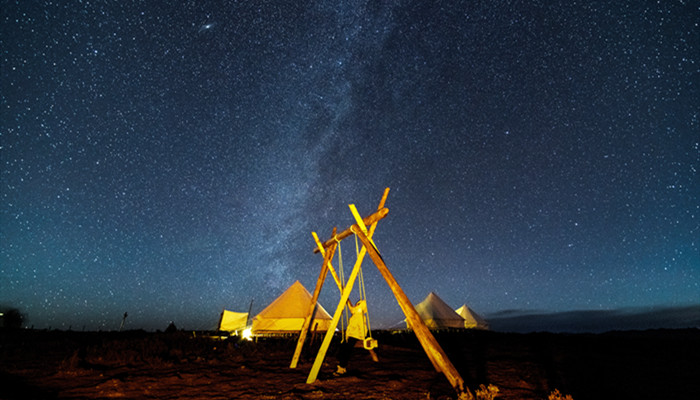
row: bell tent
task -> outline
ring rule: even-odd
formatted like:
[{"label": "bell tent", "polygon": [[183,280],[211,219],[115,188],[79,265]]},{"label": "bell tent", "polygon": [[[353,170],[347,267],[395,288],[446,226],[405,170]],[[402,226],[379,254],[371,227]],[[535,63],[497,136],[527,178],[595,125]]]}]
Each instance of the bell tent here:
[{"label": "bell tent", "polygon": [[[252,325],[252,332],[254,335],[267,334],[275,334],[298,333],[301,329],[305,318],[308,312],[312,297],[306,288],[298,281],[297,281],[258,314],[254,317]],[[332,318],[318,302],[311,325],[311,329],[317,331],[327,331],[330,325]]]},{"label": "bell tent", "polygon": [[464,328],[464,319],[432,291],[423,301],[415,306],[416,311],[429,329]]},{"label": "bell tent", "polygon": [[484,319],[465,304],[458,309],[454,311],[461,316],[464,320],[464,328],[473,329],[480,329],[487,330],[489,329],[489,325],[485,319]]}]

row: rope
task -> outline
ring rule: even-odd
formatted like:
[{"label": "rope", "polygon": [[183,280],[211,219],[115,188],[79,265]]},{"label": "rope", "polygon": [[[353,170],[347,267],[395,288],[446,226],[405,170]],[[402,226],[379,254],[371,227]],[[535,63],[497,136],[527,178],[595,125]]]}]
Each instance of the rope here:
[{"label": "rope", "polygon": [[[360,284],[359,283],[360,294],[360,298],[364,300],[367,306],[367,300],[366,295],[365,284],[362,267],[360,266],[359,274],[359,278]],[[364,317],[364,321],[366,322],[368,338],[372,338],[370,322],[368,309],[367,307],[367,311]],[[356,254],[359,258],[359,247],[357,235],[353,235],[355,236],[355,240]]]},{"label": "rope", "polygon": [[[341,286],[344,290],[345,284],[344,270],[342,256],[342,250],[340,241],[337,238],[337,236],[334,236],[334,240],[336,241],[338,250],[339,260],[339,276],[341,280]],[[346,326],[348,325],[349,321],[348,311],[347,307],[344,307],[343,318],[341,318],[341,335],[342,339],[341,342],[347,342],[346,331]]]}]

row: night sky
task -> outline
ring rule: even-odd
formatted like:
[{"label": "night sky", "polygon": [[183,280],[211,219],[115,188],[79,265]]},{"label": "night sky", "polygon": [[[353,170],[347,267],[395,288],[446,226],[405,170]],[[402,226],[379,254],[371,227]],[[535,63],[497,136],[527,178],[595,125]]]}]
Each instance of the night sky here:
[{"label": "night sky", "polygon": [[[389,187],[388,216],[378,224],[374,239],[390,270],[415,304],[433,290],[455,309],[465,303],[482,315],[657,309],[700,305],[700,26],[700,8],[695,1],[491,1],[438,2],[110,1],[1,1],[0,172],[0,305],[19,308],[35,328],[116,330],[127,311],[126,329],[165,329],[171,320],[181,329],[213,329],[223,308],[257,313],[297,279],[312,291],[322,264],[310,232],[328,240],[332,228],[345,229],[354,221],[347,205],[354,202],[363,216],[375,211],[385,187]],[[364,266],[372,327],[388,327],[404,318],[388,287],[367,257]],[[329,278],[320,302],[332,313],[340,293]],[[356,256],[353,237],[341,243],[347,273]]]}]

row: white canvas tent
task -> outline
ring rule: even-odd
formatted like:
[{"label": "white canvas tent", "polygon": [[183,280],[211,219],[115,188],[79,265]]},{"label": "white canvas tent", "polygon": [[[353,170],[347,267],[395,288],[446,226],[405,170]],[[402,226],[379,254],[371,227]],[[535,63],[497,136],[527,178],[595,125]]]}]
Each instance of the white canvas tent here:
[{"label": "white canvas tent", "polygon": [[487,330],[489,329],[489,325],[485,319],[471,309],[465,304],[458,309],[454,311],[461,316],[464,320],[464,328],[473,329],[482,329]]},{"label": "white canvas tent", "polygon": [[224,309],[221,316],[218,328],[219,331],[237,332],[245,329],[248,321],[248,313],[243,313],[226,310]]},{"label": "white canvas tent", "polygon": [[[299,332],[306,316],[311,302],[312,296],[304,286],[298,280],[290,287],[258,314],[253,318],[252,331],[253,335],[264,334],[279,334]],[[319,302],[315,310],[314,319],[311,324],[311,330],[322,331],[327,331],[330,325],[331,317]]]},{"label": "white canvas tent", "polygon": [[[464,328],[464,319],[432,291],[423,301],[415,306],[416,311],[429,329],[463,328]],[[412,327],[408,326],[409,330]]]}]

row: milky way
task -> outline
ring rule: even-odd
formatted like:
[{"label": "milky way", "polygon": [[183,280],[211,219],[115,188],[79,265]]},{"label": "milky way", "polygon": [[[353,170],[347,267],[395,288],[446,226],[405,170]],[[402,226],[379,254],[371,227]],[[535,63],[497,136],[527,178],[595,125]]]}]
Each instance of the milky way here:
[{"label": "milky way", "polygon": [[[346,228],[353,220],[347,205],[353,202],[365,216],[375,210],[385,187],[390,187],[387,218],[380,222],[374,239],[386,262],[412,301],[419,302],[432,290],[455,308],[465,303],[485,316],[507,310],[550,312],[700,305],[699,198],[700,11],[694,2],[454,2],[248,2],[88,2],[2,2],[1,129],[0,304],[21,309],[34,327],[117,329],[126,310],[129,328],[162,329],[171,321],[186,329],[212,329],[222,308],[259,311],[297,279],[312,291],[323,259],[313,251],[312,230],[327,240],[333,227]],[[389,326],[404,317],[386,285],[367,259],[365,263],[369,308],[376,327]],[[320,299],[327,309],[335,308],[339,292],[329,280]],[[342,246],[346,270],[354,259],[355,244],[351,237]]]}]

